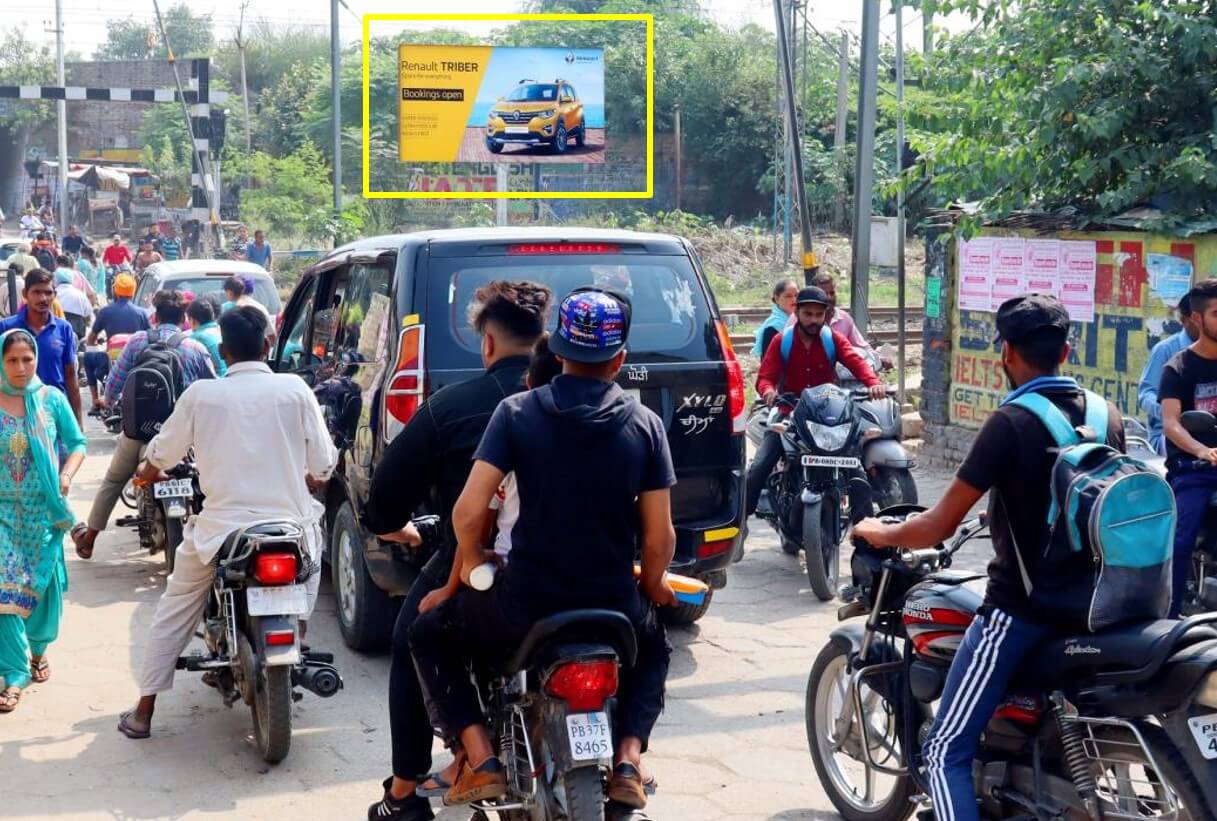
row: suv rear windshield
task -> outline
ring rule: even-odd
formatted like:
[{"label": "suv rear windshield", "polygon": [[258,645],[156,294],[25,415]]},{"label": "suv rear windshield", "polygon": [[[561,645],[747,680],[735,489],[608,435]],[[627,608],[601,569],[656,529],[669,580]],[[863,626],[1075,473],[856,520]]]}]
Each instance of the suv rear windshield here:
[{"label": "suv rear windshield", "polygon": [[551,311],[549,330],[556,328],[557,303],[575,288],[593,286],[620,291],[632,298],[632,324],[627,344],[632,362],[703,361],[720,358],[712,316],[703,288],[688,257],[626,254],[432,258],[428,289],[428,365],[433,368],[480,368],[480,338],[468,322],[476,291],[489,282],[502,279],[535,281],[548,286],[554,293],[555,308]]},{"label": "suv rear windshield", "polygon": [[[189,291],[198,296],[215,293],[223,303],[227,298],[223,291],[223,285],[229,274],[206,275],[208,274],[165,280],[158,284],[148,277],[142,279],[134,301],[138,305],[151,309],[153,296],[156,290],[167,286],[180,291]],[[254,298],[273,315],[279,313],[281,305],[278,293],[269,279],[255,278]]]}]

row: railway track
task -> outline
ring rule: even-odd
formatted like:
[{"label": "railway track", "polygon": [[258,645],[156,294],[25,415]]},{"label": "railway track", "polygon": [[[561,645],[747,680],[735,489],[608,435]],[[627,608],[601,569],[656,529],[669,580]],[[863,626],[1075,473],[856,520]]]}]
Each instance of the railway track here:
[{"label": "railway track", "polygon": [[[865,336],[875,344],[896,344],[898,340],[898,330],[895,326],[899,316],[899,309],[894,306],[876,306],[869,309],[872,326]],[[770,308],[738,307],[721,307],[721,313],[729,328],[744,327],[756,327],[769,315]],[[922,325],[921,327],[922,308],[909,308],[905,309],[906,325],[906,341],[912,344],[920,344]],[[731,342],[738,350],[750,348],[755,338],[754,333],[750,330],[746,332],[731,332]]]}]

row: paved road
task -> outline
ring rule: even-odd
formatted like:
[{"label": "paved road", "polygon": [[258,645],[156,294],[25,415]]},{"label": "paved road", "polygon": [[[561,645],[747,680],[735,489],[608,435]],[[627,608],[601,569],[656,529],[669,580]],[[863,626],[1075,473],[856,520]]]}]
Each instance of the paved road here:
[{"label": "paved road", "polygon": [[[249,742],[250,720],[246,709],[226,709],[195,674],[180,675],[176,688],[161,698],[153,739],[134,743],[114,732],[118,713],[133,703],[147,625],[165,580],[162,560],[144,556],[130,530],[105,534],[91,564],[69,557],[70,586],[61,639],[48,652],[54,672],[50,683],[30,687],[17,713],[0,717],[1,816],[5,818],[108,819],[192,818],[227,819],[359,819],[378,793],[387,769],[389,739],[385,706],[388,658],[356,656],[343,648],[334,625],[334,602],[327,579],[310,636],[314,645],[335,649],[347,689],[326,703],[308,694],[293,710],[296,730],[289,759],[275,769],[262,764]],[[667,709],[656,732],[649,761],[662,785],[650,808],[655,819],[783,819],[835,818],[814,776],[804,736],[803,695],[810,664],[835,623],[835,606],[814,601],[798,560],[781,554],[767,527],[756,522],[747,554],[703,621],[693,629],[675,632]],[[107,462],[109,440],[90,419],[90,456],[72,493],[73,507],[82,519]],[[942,478],[922,476],[923,499],[940,493]],[[464,821],[468,812],[446,810],[442,821]]]},{"label": "paved road", "polygon": [[605,129],[589,129],[585,146],[581,148],[569,141],[566,154],[558,155],[546,147],[514,146],[508,143],[501,154],[492,154],[485,146],[485,128],[473,127],[466,129],[458,155],[457,162],[527,162],[550,163],[604,163]]}]

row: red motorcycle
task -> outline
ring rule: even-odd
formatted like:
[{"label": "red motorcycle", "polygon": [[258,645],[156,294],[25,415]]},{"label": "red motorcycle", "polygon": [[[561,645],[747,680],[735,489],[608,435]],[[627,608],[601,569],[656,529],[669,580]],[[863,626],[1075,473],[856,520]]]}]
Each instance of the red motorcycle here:
[{"label": "red motorcycle", "polygon": [[[1217,648],[1216,612],[1183,620],[1161,620],[1050,640],[1035,648],[986,730],[973,768],[982,819],[1170,819],[1196,821],[1217,818]],[[853,584],[843,589],[839,620],[866,618],[838,628],[815,660],[806,692],[806,727],[812,759],[823,788],[841,815],[850,821],[902,821],[928,802],[929,791],[921,754],[952,660],[983,598],[986,576],[949,570],[952,557],[966,542],[987,532],[983,517],[966,523],[949,546],[919,550],[879,549],[857,543],[851,561]],[[912,505],[886,510],[885,521],[899,521],[923,509]]]}]

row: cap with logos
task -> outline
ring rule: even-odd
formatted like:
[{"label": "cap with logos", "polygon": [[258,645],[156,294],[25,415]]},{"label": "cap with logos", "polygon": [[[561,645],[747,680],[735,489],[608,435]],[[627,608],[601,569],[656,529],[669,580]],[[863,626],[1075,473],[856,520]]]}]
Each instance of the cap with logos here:
[{"label": "cap with logos", "polygon": [[811,304],[819,304],[827,306],[831,303],[825,291],[819,287],[809,286],[800,290],[796,299],[796,305]]},{"label": "cap with logos", "polygon": [[562,301],[558,314],[558,325],[549,342],[551,351],[561,358],[580,363],[595,364],[609,361],[625,347],[630,328],[632,308],[628,297],[617,292],[596,288],[588,287],[574,290]]},{"label": "cap with logos", "polygon": [[1070,319],[1067,309],[1055,296],[1043,294],[1027,294],[1007,300],[1000,305],[996,315],[997,340],[1017,344],[1041,333],[1058,333],[1062,338],[1067,335],[1070,328]]}]

